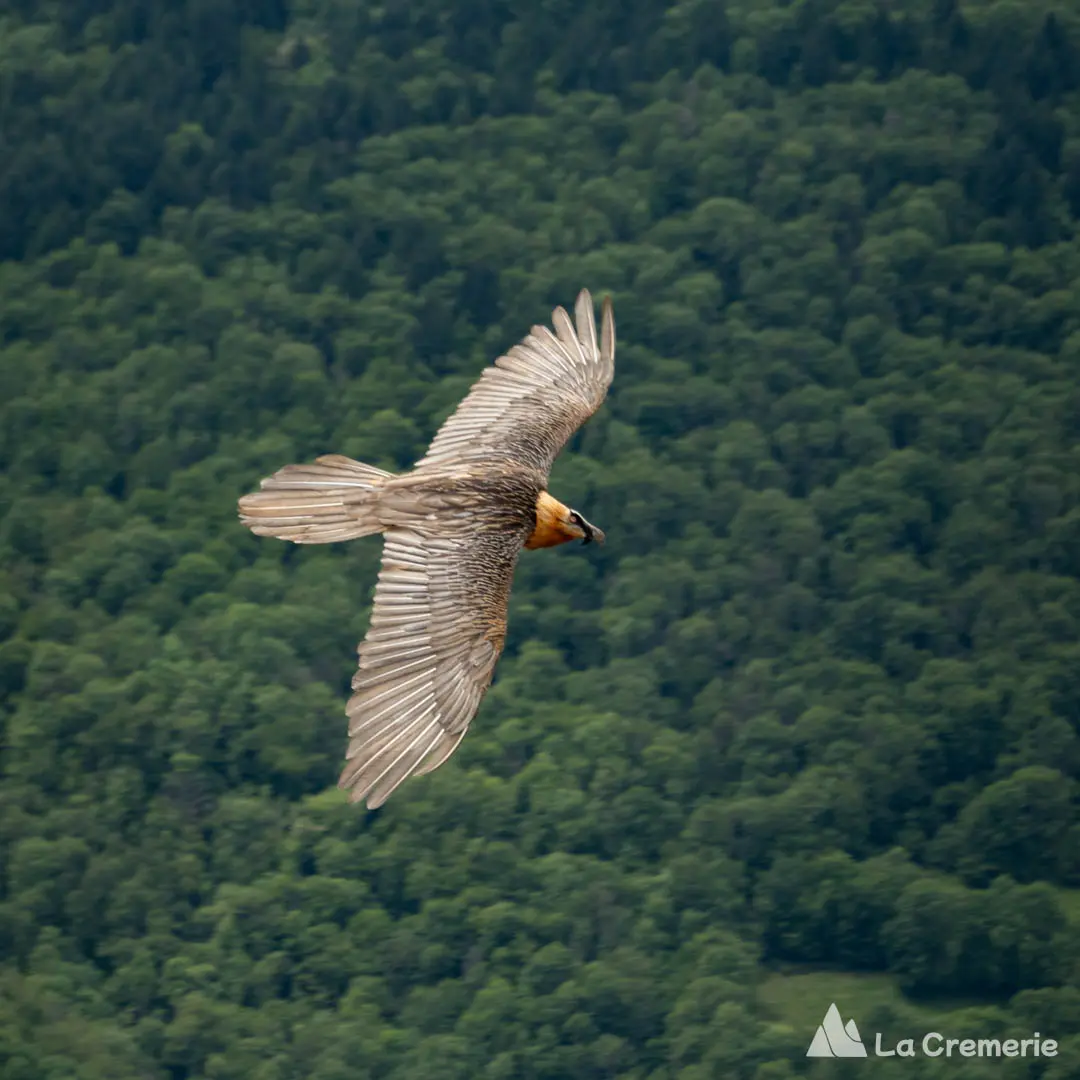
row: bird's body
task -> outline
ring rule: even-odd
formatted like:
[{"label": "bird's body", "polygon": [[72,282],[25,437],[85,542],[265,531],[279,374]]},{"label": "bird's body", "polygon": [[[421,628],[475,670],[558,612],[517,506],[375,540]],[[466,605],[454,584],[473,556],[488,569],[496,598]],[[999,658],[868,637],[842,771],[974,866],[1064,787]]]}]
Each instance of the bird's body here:
[{"label": "bird's body", "polygon": [[540,327],[484,373],[411,472],[397,476],[336,454],[320,457],[313,464],[288,466],[262,482],[262,490],[240,499],[240,519],[256,533],[302,543],[324,543],[383,533],[384,549],[369,631],[359,648],[359,664],[348,706],[350,743],[339,785],[374,809],[408,776],[432,771],[458,746],[486,691],[505,640],[507,603],[520,550],[554,546],[574,539],[603,541],[603,533],[545,491],[550,465],[568,438],[604,399],[614,368],[614,324],[610,304],[605,301],[602,339],[598,344],[591,298],[583,291],[576,305],[577,331],[561,307],[552,314],[557,334]]},{"label": "bird's body", "polygon": [[421,517],[437,535],[454,534],[465,528],[484,533],[516,533],[524,529],[527,537],[535,521],[535,507],[543,487],[543,481],[534,471],[513,462],[486,464],[482,461],[465,461],[455,466],[407,473],[387,480],[379,499],[379,516],[385,527],[413,524]]}]

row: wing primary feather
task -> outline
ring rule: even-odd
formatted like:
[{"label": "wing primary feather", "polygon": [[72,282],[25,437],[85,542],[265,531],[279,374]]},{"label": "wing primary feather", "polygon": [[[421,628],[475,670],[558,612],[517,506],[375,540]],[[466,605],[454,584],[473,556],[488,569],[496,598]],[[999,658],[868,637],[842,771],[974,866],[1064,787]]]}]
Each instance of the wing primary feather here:
[{"label": "wing primary feather", "polygon": [[568,313],[560,306],[553,313],[553,321],[559,341],[566,352],[571,354],[571,358],[578,363],[585,363],[587,358],[569,317]]},{"label": "wing primary feather", "polygon": [[[406,751],[415,743],[416,739],[424,737],[430,727],[437,724],[437,717],[429,721],[426,727],[420,728],[420,735],[414,736],[415,730],[426,721],[434,708],[433,704],[400,728],[394,727],[385,730],[379,735],[391,737],[379,739],[363,755],[352,760],[342,774],[339,784],[353,786],[366,793],[386,770],[375,775],[373,779],[362,779],[366,776],[370,778],[380,759],[391,752],[402,740],[413,739],[406,747]],[[392,759],[391,764],[398,759],[398,755]],[[363,798],[363,793],[353,797]]]},{"label": "wing primary feather", "polygon": [[581,343],[586,356],[590,360],[595,360],[598,354],[594,305],[591,295],[588,290],[582,289],[578,295],[575,306],[575,315],[577,327],[577,335]]},{"label": "wing primary feather", "polygon": [[376,687],[382,685],[381,679],[374,685],[359,689],[357,676],[362,676],[366,671],[362,667],[353,678],[353,688],[358,691],[346,706],[346,710],[350,715],[366,705],[370,706],[381,702],[388,696],[397,691],[412,687],[431,677],[433,669],[423,671],[400,683],[392,683],[378,693],[370,694]]},{"label": "wing primary feather", "polygon": [[412,705],[404,715],[387,724],[382,725],[369,732],[363,738],[355,737],[351,740],[347,757],[353,764],[355,769],[360,770],[385,749],[403,737],[436,709],[434,698],[421,700]]},{"label": "wing primary feather", "polygon": [[416,765],[430,750],[430,741],[419,750],[417,748],[431,738],[433,732],[437,735],[438,719],[435,718],[381,771],[358,797],[368,796],[368,807],[374,809],[381,805],[389,796],[412,772]]},{"label": "wing primary feather", "polygon": [[600,353],[603,364],[607,367],[613,367],[616,341],[613,307],[610,297],[605,297],[603,301],[602,316],[602,333]]},{"label": "wing primary feather", "polygon": [[431,692],[432,688],[431,684],[426,684],[401,697],[393,698],[384,704],[376,711],[363,717],[350,725],[349,732],[350,738],[368,726],[376,723],[394,711],[402,709],[406,706],[411,708],[415,702]]},{"label": "wing primary feather", "polygon": [[391,736],[376,743],[362,756],[353,758],[343,773],[340,781],[343,785],[355,787],[354,798],[361,798],[377,783],[381,773],[375,773],[379,759],[392,751],[402,740],[411,738],[418,726],[428,723],[421,730],[421,735],[429,726],[437,724],[437,717],[430,719],[433,706],[429,706],[406,724],[402,726],[395,725],[380,732],[380,736]]},{"label": "wing primary feather", "polygon": [[462,730],[454,736],[443,734],[440,740],[435,743],[428,755],[416,768],[413,775],[420,776],[432,772],[445,762],[453,753],[465,735],[466,729]]},{"label": "wing primary feather", "polygon": [[418,668],[431,668],[432,658],[426,649],[425,655],[415,659],[389,667],[382,666],[370,669],[370,675],[366,671],[355,688],[362,690],[383,683],[414,671]]}]

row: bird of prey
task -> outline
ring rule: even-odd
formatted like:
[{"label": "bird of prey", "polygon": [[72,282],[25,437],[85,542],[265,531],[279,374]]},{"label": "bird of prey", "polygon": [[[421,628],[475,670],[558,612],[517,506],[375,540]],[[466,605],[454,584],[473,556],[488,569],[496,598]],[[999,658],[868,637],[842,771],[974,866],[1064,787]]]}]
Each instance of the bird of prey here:
[{"label": "bird of prey", "polygon": [[239,502],[240,519],[256,534],[302,543],[328,543],[383,533],[384,546],[368,634],[358,648],[359,662],[347,707],[349,743],[338,787],[375,809],[409,776],[430,772],[446,761],[461,742],[491,681],[505,639],[508,600],[518,552],[577,540],[602,543],[605,534],[545,490],[551,466],[568,439],[602,404],[614,374],[615,330],[610,299],[604,299],[599,341],[592,298],[584,289],[575,302],[576,329],[562,306],[552,313],[553,330],[538,326],[483,373],[410,472],[395,475],[337,454],[282,468]]}]

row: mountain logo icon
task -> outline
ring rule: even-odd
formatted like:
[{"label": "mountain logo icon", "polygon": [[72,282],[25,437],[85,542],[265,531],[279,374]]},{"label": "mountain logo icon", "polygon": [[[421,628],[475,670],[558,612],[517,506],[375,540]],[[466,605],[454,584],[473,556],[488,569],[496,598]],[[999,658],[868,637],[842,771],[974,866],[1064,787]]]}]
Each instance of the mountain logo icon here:
[{"label": "mountain logo icon", "polygon": [[837,1006],[834,1002],[829,1007],[822,1022],[818,1027],[805,1056],[809,1057],[824,1057],[843,1058],[866,1057],[867,1053],[860,1036],[854,1019],[850,1019],[844,1024]]}]

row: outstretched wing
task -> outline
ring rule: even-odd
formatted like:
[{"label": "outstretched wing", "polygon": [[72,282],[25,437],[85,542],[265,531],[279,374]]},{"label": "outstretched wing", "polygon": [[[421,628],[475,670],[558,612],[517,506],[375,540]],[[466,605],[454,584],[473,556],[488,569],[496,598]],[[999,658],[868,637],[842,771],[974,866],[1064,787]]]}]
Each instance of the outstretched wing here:
[{"label": "outstretched wing", "polygon": [[557,455],[574,432],[602,404],[613,377],[615,342],[614,319],[610,299],[604,299],[601,340],[597,341],[593,301],[588,291],[583,290],[576,299],[576,331],[563,307],[556,308],[551,318],[556,332],[536,325],[527,337],[488,368],[434,438],[425,456],[415,465],[417,470],[432,470],[470,457],[511,459],[533,467],[546,477]]},{"label": "outstretched wing", "polygon": [[350,741],[339,787],[350,790],[350,800],[376,808],[410,775],[429,772],[441,765],[459,745],[490,683],[505,638],[507,605],[515,563],[523,538],[512,533],[474,531],[467,535],[436,537],[398,527],[387,532],[369,631],[359,648],[359,668],[352,682],[354,693],[347,706]]}]

